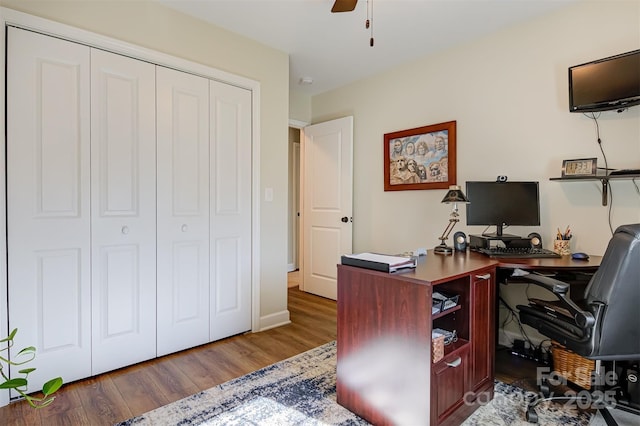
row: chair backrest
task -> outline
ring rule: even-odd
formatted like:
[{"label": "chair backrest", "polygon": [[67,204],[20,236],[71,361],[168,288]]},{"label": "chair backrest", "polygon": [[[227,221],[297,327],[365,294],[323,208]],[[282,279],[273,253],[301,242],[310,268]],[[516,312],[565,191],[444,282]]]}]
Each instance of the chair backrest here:
[{"label": "chair backrest", "polygon": [[623,360],[640,359],[640,224],[623,225],[618,227],[609,243],[599,268],[592,278],[585,291],[585,301],[589,303],[600,302],[605,305],[600,324],[595,325],[595,331],[591,344],[591,353],[583,355],[596,359]]}]

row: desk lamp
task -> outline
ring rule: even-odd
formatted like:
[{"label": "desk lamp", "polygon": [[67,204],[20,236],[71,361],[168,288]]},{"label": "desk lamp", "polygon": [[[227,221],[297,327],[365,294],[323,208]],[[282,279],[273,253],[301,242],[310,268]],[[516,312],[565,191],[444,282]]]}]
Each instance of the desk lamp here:
[{"label": "desk lamp", "polygon": [[450,254],[454,251],[452,247],[447,246],[446,241],[457,222],[459,222],[458,216],[459,218],[457,203],[469,203],[469,201],[458,185],[450,185],[447,193],[441,202],[447,204],[453,203],[453,209],[447,226],[443,232],[442,236],[440,237],[441,243],[433,249],[436,254]]}]

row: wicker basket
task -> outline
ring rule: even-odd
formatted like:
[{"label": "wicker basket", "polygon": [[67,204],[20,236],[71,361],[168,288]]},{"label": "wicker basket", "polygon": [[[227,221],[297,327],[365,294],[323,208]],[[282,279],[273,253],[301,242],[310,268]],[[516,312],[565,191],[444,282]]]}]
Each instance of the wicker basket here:
[{"label": "wicker basket", "polygon": [[432,355],[433,363],[439,362],[444,356],[444,344],[445,336],[441,334],[432,332]]},{"label": "wicker basket", "polygon": [[587,359],[578,355],[562,346],[558,342],[552,341],[552,354],[554,370],[557,374],[565,378],[569,381],[587,390],[591,389],[591,374],[595,367],[595,361]]}]

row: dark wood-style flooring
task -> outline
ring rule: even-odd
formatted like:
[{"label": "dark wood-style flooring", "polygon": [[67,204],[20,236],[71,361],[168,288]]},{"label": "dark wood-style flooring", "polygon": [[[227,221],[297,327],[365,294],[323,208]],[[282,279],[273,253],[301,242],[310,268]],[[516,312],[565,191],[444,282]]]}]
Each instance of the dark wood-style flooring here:
[{"label": "dark wood-style flooring", "polygon": [[[288,292],[288,307],[292,324],[257,333],[243,334],[76,382],[64,385],[51,406],[37,410],[32,409],[22,400],[0,408],[0,425],[50,426],[61,425],[111,425],[264,367],[336,339],[336,302],[303,292],[296,287],[289,287]],[[508,383],[535,377],[535,366],[526,365],[516,358],[512,367],[509,361],[516,357],[505,357],[498,352],[499,360],[496,364],[496,374],[498,379]]]},{"label": "dark wood-style flooring", "polygon": [[87,379],[64,385],[51,406],[35,411],[22,400],[0,408],[0,425],[50,426],[59,425],[111,425],[264,367],[336,339],[336,302],[306,293],[296,288],[288,288],[288,306],[290,313],[291,324],[257,333],[247,333],[128,367]]}]

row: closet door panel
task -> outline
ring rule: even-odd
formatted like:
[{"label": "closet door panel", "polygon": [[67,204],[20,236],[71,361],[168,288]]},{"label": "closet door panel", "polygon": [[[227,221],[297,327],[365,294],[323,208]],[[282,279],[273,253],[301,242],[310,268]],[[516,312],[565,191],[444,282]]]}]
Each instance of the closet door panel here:
[{"label": "closet door panel", "polygon": [[157,213],[158,227],[157,239],[158,273],[158,356],[209,342],[209,149],[208,145],[209,119],[209,84],[207,79],[178,71],[157,67],[158,127],[157,141],[158,163],[158,209]]},{"label": "closet door panel", "polygon": [[93,375],[156,357],[156,224],[155,81],[155,65],[99,50],[91,49],[91,82],[92,258]]},{"label": "closet door panel", "polygon": [[[89,376],[91,371],[90,284],[90,199],[89,191],[90,136],[88,115],[90,62],[89,48],[32,32],[9,27],[7,56],[7,222],[9,327],[19,329],[11,354],[14,358],[18,350],[31,345],[37,348],[37,370],[29,375],[30,390],[38,390],[47,379],[60,376],[67,382]],[[11,367],[12,377],[23,377],[16,372],[24,367]]]},{"label": "closet door panel", "polygon": [[214,81],[210,81],[211,103],[211,261],[211,339],[215,340],[246,331],[251,329],[251,126],[251,91]]}]

